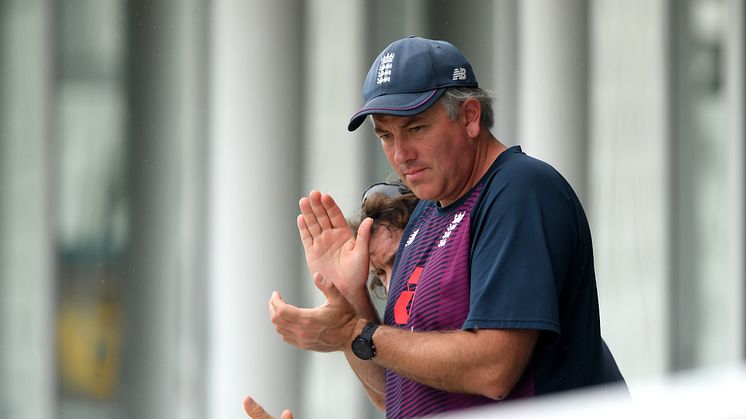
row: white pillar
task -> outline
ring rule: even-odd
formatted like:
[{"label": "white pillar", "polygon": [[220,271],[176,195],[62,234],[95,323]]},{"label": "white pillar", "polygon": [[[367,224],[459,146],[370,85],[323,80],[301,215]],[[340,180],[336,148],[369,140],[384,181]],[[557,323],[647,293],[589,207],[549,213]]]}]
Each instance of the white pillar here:
[{"label": "white pillar", "polygon": [[603,335],[616,357],[622,371],[629,381],[667,371],[669,359],[669,257],[670,218],[671,210],[669,201],[670,167],[667,102],[667,41],[668,25],[664,1],[638,0],[625,1],[599,0],[591,3],[591,90],[590,115],[592,123],[589,139],[589,203],[587,207],[593,233]]},{"label": "white pillar", "polygon": [[55,300],[53,238],[50,179],[50,95],[52,55],[51,6],[48,1],[10,0],[0,5],[0,132],[0,264],[0,417],[27,419],[50,419],[57,416],[55,412],[54,323]]},{"label": "white pillar", "polygon": [[492,132],[502,143],[509,146],[519,143],[517,131],[518,121],[517,97],[518,91],[516,82],[518,75],[518,65],[516,61],[518,54],[518,29],[519,25],[517,21],[519,6],[518,0],[500,0],[494,3],[493,16],[495,22],[493,30],[494,43],[493,64],[493,74],[477,74],[481,84],[494,92],[495,100],[494,104],[495,118],[495,125]]},{"label": "white pillar", "polygon": [[207,62],[204,27],[206,22],[197,0],[154,3],[139,0],[128,3],[130,36],[128,59],[129,127],[128,156],[130,199],[130,235],[128,269],[122,282],[126,315],[122,363],[124,412],[126,417],[196,419],[205,417],[205,361],[206,357],[205,328],[206,295],[204,227],[206,157],[204,152],[206,123],[204,70]]},{"label": "white pillar", "polygon": [[[283,342],[268,319],[268,301],[273,290],[278,290],[288,302],[298,303],[298,281],[306,280],[297,270],[300,247],[295,221],[298,210],[301,158],[302,56],[302,1],[241,1],[219,0],[212,3],[211,16],[210,101],[209,159],[208,238],[208,396],[207,417],[214,419],[243,418],[242,397],[249,393],[276,415],[286,406],[297,411],[298,350]],[[329,61],[328,65],[333,67],[338,61]]]},{"label": "white pillar", "polygon": [[586,185],[586,169],[587,56],[586,52],[587,36],[587,5],[585,0],[548,1],[540,0],[519,1],[519,50],[518,133],[523,150],[528,154],[549,162],[568,180],[582,200],[584,200]]},{"label": "white pillar", "polygon": [[306,2],[307,10],[304,50],[306,59],[301,73],[304,80],[304,142],[306,152],[304,158],[303,193],[312,188],[332,193],[346,214],[357,210],[364,185],[365,160],[373,157],[365,154],[365,141],[376,142],[371,126],[367,123],[353,133],[347,132],[347,125],[351,116],[362,106],[362,84],[373,59],[367,56],[365,45],[365,4],[361,1],[313,0]]},{"label": "white pillar", "polygon": [[731,204],[729,221],[731,231],[728,257],[731,265],[728,270],[730,273],[726,287],[729,291],[728,316],[733,326],[728,334],[730,338],[726,350],[726,358],[728,362],[743,361],[746,356],[746,268],[744,260],[746,249],[745,241],[746,227],[744,223],[744,214],[746,210],[746,199],[744,189],[746,181],[744,168],[746,147],[743,145],[746,141],[746,81],[744,74],[746,67],[746,8],[742,0],[729,0],[726,7],[727,13],[727,27],[725,59],[729,116],[728,137],[729,172]]},{"label": "white pillar", "polygon": [[[305,34],[304,99],[305,121],[304,158],[303,193],[315,188],[332,195],[348,217],[359,208],[361,195],[364,187],[367,164],[375,155],[366,155],[366,150],[381,151],[365,142],[377,142],[368,123],[351,134],[346,129],[350,117],[362,104],[362,83],[370,65],[365,46],[365,5],[363,1],[313,0],[306,2]],[[370,404],[363,389],[341,353],[325,354],[307,352],[302,354],[303,372],[301,394],[302,409],[296,417],[321,418],[361,417]],[[304,289],[306,306],[315,306],[323,302],[323,296],[312,283],[310,274],[302,261],[299,279],[306,283]]]}]

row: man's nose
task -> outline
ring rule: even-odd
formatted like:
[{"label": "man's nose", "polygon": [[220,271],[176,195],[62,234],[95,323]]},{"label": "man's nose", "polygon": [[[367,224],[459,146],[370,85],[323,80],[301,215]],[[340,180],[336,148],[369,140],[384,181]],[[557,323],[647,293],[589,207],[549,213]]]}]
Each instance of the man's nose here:
[{"label": "man's nose", "polygon": [[404,164],[415,159],[416,157],[416,152],[408,141],[404,140],[397,139],[395,142],[394,155],[394,159],[395,163],[400,164]]}]

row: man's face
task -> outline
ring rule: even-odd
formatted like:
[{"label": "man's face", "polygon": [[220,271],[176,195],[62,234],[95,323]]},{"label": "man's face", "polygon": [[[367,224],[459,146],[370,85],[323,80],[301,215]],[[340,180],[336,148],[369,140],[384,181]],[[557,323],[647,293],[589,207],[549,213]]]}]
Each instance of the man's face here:
[{"label": "man's face", "polygon": [[390,227],[386,225],[380,225],[375,231],[371,237],[369,245],[370,257],[370,268],[371,272],[379,276],[382,281],[387,293],[388,293],[389,285],[395,257],[403,231],[398,228]]},{"label": "man's face", "polygon": [[459,116],[455,121],[450,120],[444,108],[439,102],[428,110],[418,115],[407,117],[384,115],[372,115],[375,131],[381,142],[383,151],[392,167],[402,179],[420,199],[440,201],[441,205],[445,206],[455,201],[466,191],[468,183],[473,175],[475,160],[475,141],[468,137],[463,116]]}]

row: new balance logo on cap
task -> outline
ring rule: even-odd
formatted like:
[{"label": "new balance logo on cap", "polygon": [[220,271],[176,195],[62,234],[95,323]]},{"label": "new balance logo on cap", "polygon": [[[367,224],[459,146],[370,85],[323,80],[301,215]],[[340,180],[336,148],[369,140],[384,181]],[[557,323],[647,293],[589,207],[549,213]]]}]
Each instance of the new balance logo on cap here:
[{"label": "new balance logo on cap", "polygon": [[453,79],[454,81],[459,80],[465,80],[467,79],[466,70],[465,68],[455,68],[453,72]]}]

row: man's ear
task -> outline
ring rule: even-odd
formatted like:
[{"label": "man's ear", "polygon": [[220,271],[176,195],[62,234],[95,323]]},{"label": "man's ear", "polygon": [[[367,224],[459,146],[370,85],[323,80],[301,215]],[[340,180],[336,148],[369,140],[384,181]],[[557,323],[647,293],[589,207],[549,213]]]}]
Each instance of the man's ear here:
[{"label": "man's ear", "polygon": [[467,134],[470,137],[475,138],[481,133],[481,104],[476,98],[469,98],[462,103],[462,115],[463,116]]}]

